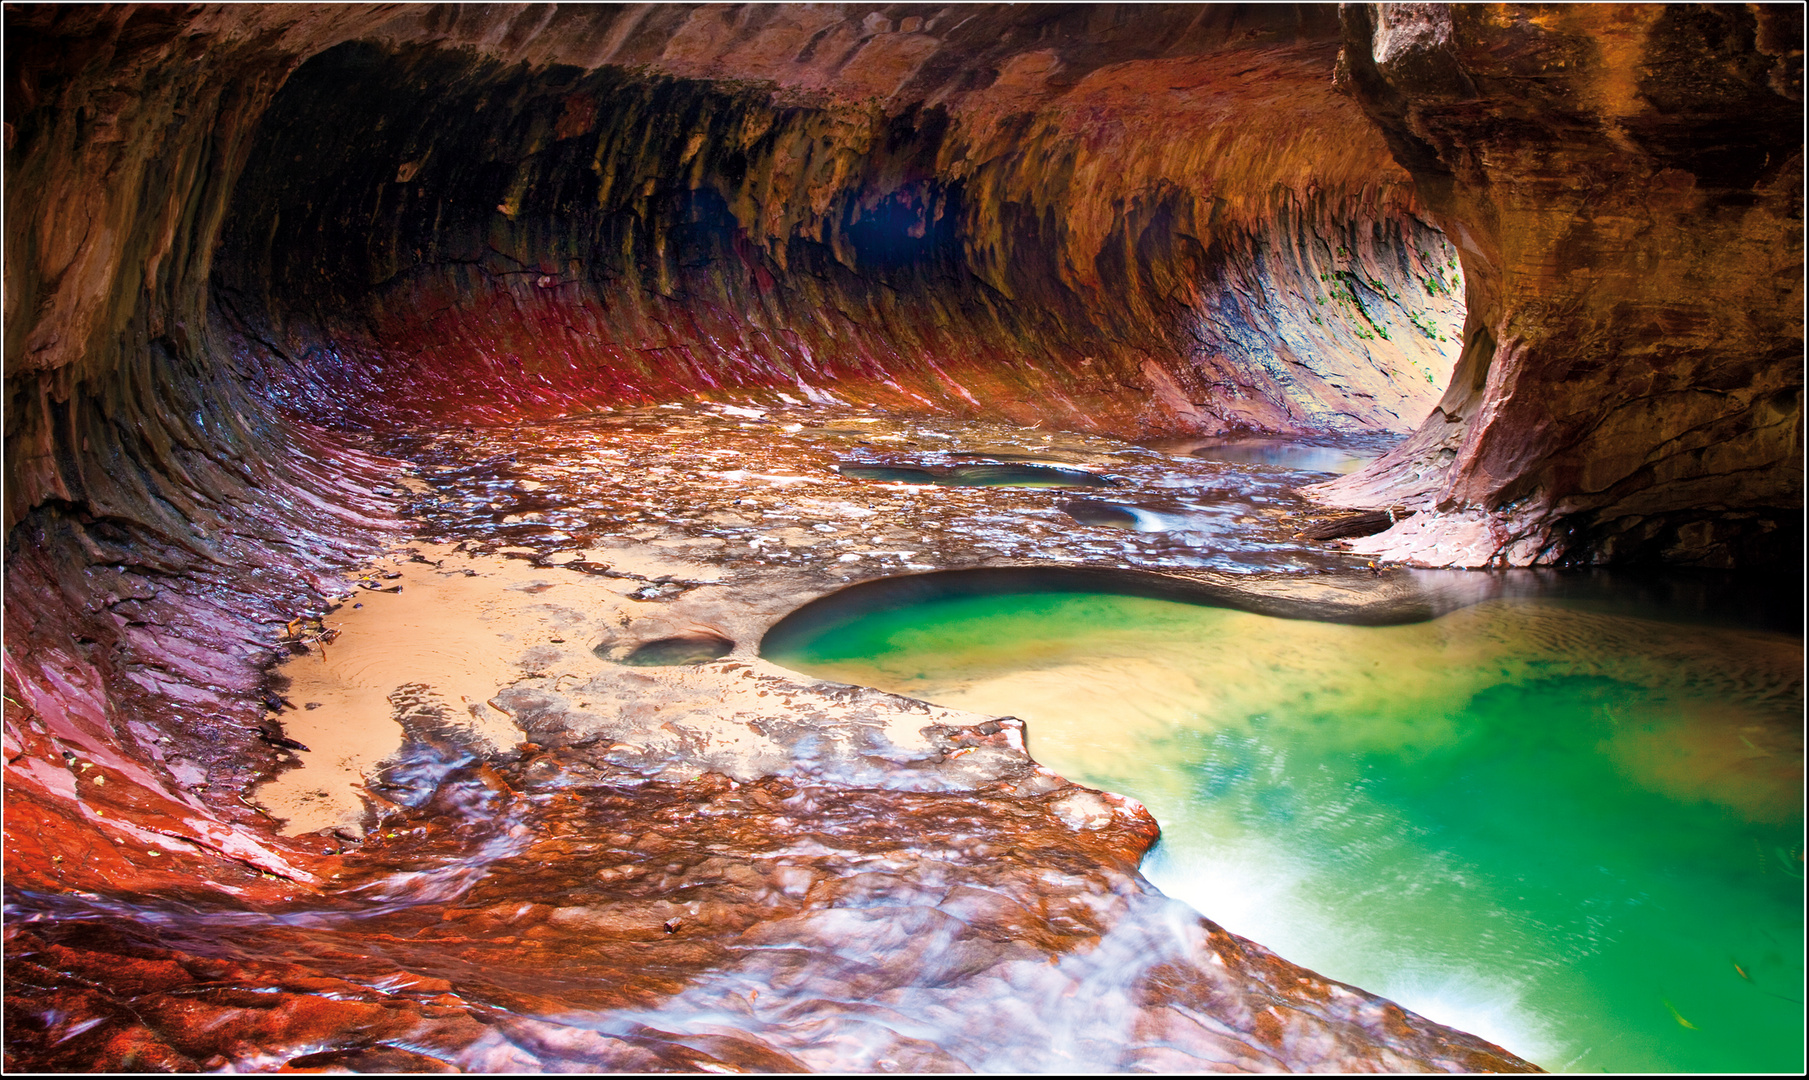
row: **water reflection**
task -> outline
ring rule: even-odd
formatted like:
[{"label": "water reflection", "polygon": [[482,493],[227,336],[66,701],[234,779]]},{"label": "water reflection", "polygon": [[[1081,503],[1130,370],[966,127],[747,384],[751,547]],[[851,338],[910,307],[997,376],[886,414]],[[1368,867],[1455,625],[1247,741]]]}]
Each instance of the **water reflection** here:
[{"label": "water reflection", "polygon": [[1170,453],[1183,454],[1218,462],[1261,466],[1300,471],[1340,474],[1354,472],[1379,456],[1379,450],[1320,445],[1289,439],[1248,437],[1192,440],[1163,446]]},{"label": "water reflection", "polygon": [[1784,635],[1640,613],[1633,602],[1559,576],[1427,574],[1420,599],[1448,612],[1427,622],[1347,627],[1134,597],[1064,593],[969,595],[818,619],[818,634],[768,654],[791,667],[969,709],[1025,717],[1033,754],[1062,774],[1142,799],[1165,829],[1144,871],[1160,887],[1296,961],[1485,1036],[1552,1068],[1668,1071],[1795,1070],[1801,1066],[1802,825],[1801,640]]},{"label": "water reflection", "polygon": [[942,468],[922,468],[913,466],[844,464],[837,467],[837,472],[845,478],[878,482],[970,487],[1026,487],[1030,488],[1105,487],[1116,486],[1115,480],[1084,470],[1042,464],[1013,462],[961,464]]}]

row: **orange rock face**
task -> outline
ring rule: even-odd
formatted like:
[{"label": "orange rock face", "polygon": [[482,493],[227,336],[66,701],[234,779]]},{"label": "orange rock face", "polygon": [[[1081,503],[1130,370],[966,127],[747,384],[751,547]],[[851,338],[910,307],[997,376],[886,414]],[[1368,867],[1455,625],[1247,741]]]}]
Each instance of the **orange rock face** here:
[{"label": "orange rock face", "polygon": [[[817,399],[1137,436],[1228,431],[1376,434],[1424,427],[1371,472],[1326,487],[1326,499],[1423,510],[1371,543],[1379,554],[1443,565],[1649,556],[1716,565],[1775,558],[1801,500],[1800,17],[1765,9],[1321,6],[627,5],[9,7],[6,112],[6,836],[9,1068],[213,1068],[1526,1068],[1511,1054],[1300,969],[1151,895],[1134,869],[1155,830],[1146,813],[1046,775],[982,724],[949,727],[931,755],[855,776],[649,779],[566,737],[499,753],[421,740],[418,800],[385,806],[385,834],[353,854],[331,836],[284,838],[243,797],[283,761],[268,677],[287,627],[322,613],[339,574],[399,534],[394,464],[364,453],[356,436],[677,399]],[[822,697],[793,685],[771,711]]]},{"label": "orange rock face", "polygon": [[1431,510],[1366,545],[1376,555],[1441,566],[1640,558],[1716,566],[1799,560],[1802,495],[1802,125],[1800,9],[1601,6],[1538,10],[1478,5],[1399,5],[1349,11],[1341,75],[1418,181],[1420,194],[1460,251],[1469,295],[1464,357],[1444,399],[1420,431],[1370,471],[1323,486],[1323,498],[1357,506],[1407,502]]},{"label": "orange rock face", "polygon": [[[388,30],[390,45],[343,45],[300,68],[264,118],[265,134],[240,181],[214,273],[216,308],[239,333],[238,353],[266,373],[267,393],[330,423],[381,424],[451,411],[509,416],[721,390],[839,391],[875,403],[1111,431],[1404,431],[1429,409],[1456,353],[1456,259],[1416,217],[1405,178],[1355,108],[1324,81],[1335,47],[1326,27],[1285,17],[1238,27],[1201,23],[1199,14],[1151,10],[1147,29],[1178,40],[1080,44],[1130,27],[1081,11],[1032,29],[988,13],[926,17],[946,38],[862,30],[860,48],[828,52],[822,17],[783,9],[773,13],[695,13],[646,61],[662,78],[575,67],[522,68],[411,41],[413,23]],[[566,58],[569,40],[546,28],[520,46],[521,56]],[[632,36],[609,59],[657,44]]]}]

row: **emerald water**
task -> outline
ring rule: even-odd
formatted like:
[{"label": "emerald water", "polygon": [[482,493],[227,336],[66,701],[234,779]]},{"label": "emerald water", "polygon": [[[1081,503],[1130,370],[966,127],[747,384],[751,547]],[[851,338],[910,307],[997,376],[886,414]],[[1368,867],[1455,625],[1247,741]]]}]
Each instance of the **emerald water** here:
[{"label": "emerald water", "polygon": [[1790,635],[1658,621],[1552,601],[1489,601],[1410,626],[1364,627],[1292,620],[1159,600],[1089,592],[954,597],[850,615],[767,657],[792,669],[971,710],[1025,718],[1033,756],[1069,778],[1143,800],[1165,830],[1143,869],[1156,886],[1289,959],[1485,1037],[1554,1071],[1800,1071],[1803,1065],[1802,643]]}]

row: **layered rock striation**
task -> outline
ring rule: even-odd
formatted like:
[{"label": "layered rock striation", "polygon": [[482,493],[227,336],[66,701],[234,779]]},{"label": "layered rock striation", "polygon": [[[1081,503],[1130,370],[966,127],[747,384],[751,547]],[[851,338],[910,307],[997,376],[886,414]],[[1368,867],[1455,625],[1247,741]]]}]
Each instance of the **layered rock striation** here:
[{"label": "layered rock striation", "polygon": [[[1420,432],[1370,472],[1326,488],[1327,500],[1425,510],[1372,543],[1385,556],[1439,564],[1652,557],[1709,564],[1757,563],[1787,551],[1800,494],[1800,19],[1766,8],[1145,7],[890,5],[373,6],[17,6],[6,11],[6,853],[9,888],[93,894],[22,939],[19,993],[52,1014],[77,997],[118,1022],[72,1043],[69,1026],[8,1030],[21,1064],[63,1068],[258,1064],[254,1051],[217,1042],[197,1005],[170,1006],[203,1035],[165,1038],[127,1019],[144,993],[194,1003],[271,958],[99,927],[125,896],[252,913],[328,893],[336,864],[318,846],[284,839],[241,796],[281,755],[265,695],[286,627],[323,612],[338,575],[398,534],[398,465],[370,453],[369,436],[681,398],[844,402],[1140,436],[1179,432],[1370,433],[1409,430],[1446,394]],[[1288,1046],[1268,1064],[1518,1065],[1363,998],[1356,1027],[1324,1010],[1299,1031],[1250,1013],[1244,1045]],[[336,1053],[369,1050],[368,1024],[321,1019]],[[317,975],[285,966],[285,988],[339,1001]],[[1352,1049],[1411,1029],[1411,1054]],[[1245,990],[1181,994],[1202,1009]]]},{"label": "layered rock striation", "polygon": [[766,390],[808,399],[836,386],[846,399],[1095,430],[1406,430],[1430,404],[1456,349],[1439,332],[1456,322],[1454,253],[1415,216],[1411,192],[1380,141],[1324,79],[1335,48],[1323,15],[1149,10],[1132,22],[1086,9],[1009,18],[985,9],[923,9],[901,20],[875,11],[854,30],[847,12],[777,8],[734,12],[599,12],[530,28],[500,56],[477,28],[406,19],[369,41],[338,46],[301,67],[272,105],[223,234],[213,294],[273,397],[327,421],[371,425],[456,412],[501,417],[603,401],[647,401],[701,392]]},{"label": "layered rock striation", "polygon": [[1404,4],[1346,8],[1340,79],[1377,124],[1460,253],[1468,293],[1463,356],[1443,400],[1417,433],[1369,471],[1321,487],[1321,497],[1359,507],[1406,503],[1429,510],[1364,546],[1384,558],[1453,565],[1642,560],[1717,566],[1798,564],[1802,545],[1802,10],[1791,6],[1593,6],[1570,8]]}]

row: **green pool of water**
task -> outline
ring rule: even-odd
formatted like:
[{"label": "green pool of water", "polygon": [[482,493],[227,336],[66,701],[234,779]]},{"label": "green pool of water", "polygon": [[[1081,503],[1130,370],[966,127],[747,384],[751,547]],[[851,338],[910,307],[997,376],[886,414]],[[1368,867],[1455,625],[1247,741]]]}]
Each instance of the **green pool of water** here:
[{"label": "green pool of water", "polygon": [[1113,480],[1084,470],[1031,463],[992,464],[962,464],[938,470],[906,466],[841,465],[837,470],[844,477],[871,481],[963,487],[1027,487],[1031,488],[1106,487],[1117,486]]},{"label": "green pool of water", "polygon": [[1059,593],[951,598],[851,616],[768,658],[799,671],[1028,722],[1031,753],[1069,778],[1140,798],[1163,825],[1164,836],[1143,867],[1156,886],[1294,961],[1495,1041],[1550,1069],[1570,1071],[1799,1071],[1803,1065],[1802,644],[1796,637],[1609,615],[1551,602],[1487,602],[1416,625],[1358,628],[1115,595]]}]

